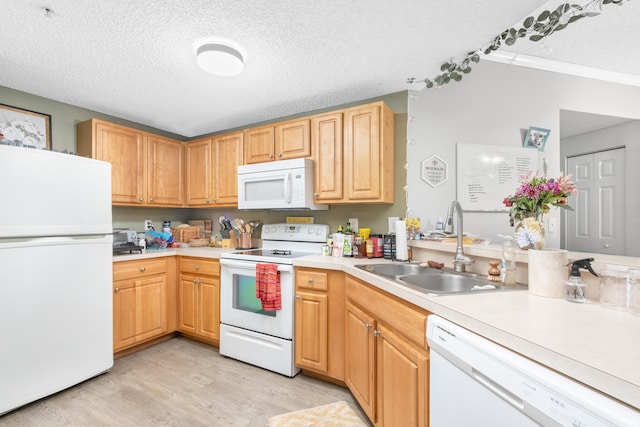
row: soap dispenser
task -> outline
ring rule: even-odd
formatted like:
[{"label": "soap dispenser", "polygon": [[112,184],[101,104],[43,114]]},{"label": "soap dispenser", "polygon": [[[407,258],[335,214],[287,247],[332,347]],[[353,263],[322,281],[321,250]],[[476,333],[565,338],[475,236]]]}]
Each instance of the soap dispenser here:
[{"label": "soap dispenser", "polygon": [[564,299],[571,302],[582,303],[586,303],[586,297],[585,293],[586,285],[581,280],[580,268],[586,269],[597,278],[598,276],[593,269],[590,263],[594,261],[593,257],[574,261],[571,265],[571,272],[568,280],[565,284],[565,294]]}]

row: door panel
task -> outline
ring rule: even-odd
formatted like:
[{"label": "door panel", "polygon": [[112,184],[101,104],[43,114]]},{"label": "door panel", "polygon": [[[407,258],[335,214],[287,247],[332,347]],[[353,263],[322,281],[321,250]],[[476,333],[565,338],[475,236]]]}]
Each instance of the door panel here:
[{"label": "door panel", "polygon": [[624,204],[625,184],[624,180],[625,172],[625,149],[621,148],[568,158],[568,169],[575,177],[578,194],[569,198],[569,203],[576,210],[567,212],[567,249],[574,251],[609,254],[616,255],[624,255],[625,249],[625,229]]}]

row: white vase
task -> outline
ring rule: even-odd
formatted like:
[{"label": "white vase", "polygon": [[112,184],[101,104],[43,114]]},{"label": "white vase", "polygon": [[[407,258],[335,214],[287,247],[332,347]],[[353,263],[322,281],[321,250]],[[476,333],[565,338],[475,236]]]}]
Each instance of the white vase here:
[{"label": "white vase", "polygon": [[568,279],[568,254],[567,250],[557,249],[545,249],[541,250],[533,249],[527,250],[528,258],[528,287],[529,293],[540,296],[555,298],[562,298],[564,293],[564,284]]}]

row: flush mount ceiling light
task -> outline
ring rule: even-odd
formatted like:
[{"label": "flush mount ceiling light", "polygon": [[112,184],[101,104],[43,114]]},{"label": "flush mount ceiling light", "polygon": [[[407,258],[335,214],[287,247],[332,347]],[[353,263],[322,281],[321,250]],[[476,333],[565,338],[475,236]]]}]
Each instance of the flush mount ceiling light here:
[{"label": "flush mount ceiling light", "polygon": [[240,74],[243,70],[244,62],[242,54],[236,49],[227,45],[219,43],[206,43],[197,48],[197,63],[206,72],[219,76],[232,76]]}]

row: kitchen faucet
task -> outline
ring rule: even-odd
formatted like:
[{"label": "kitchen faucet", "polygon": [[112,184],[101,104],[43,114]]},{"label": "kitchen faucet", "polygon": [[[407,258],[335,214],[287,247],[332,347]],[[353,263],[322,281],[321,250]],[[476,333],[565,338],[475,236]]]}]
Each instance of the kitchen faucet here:
[{"label": "kitchen faucet", "polygon": [[457,226],[457,245],[455,257],[453,261],[454,271],[460,272],[464,272],[466,266],[474,263],[474,260],[464,255],[463,246],[463,215],[461,206],[457,200],[453,200],[448,210],[445,230],[448,234],[453,232],[453,215],[457,212],[457,218],[456,222]]}]

